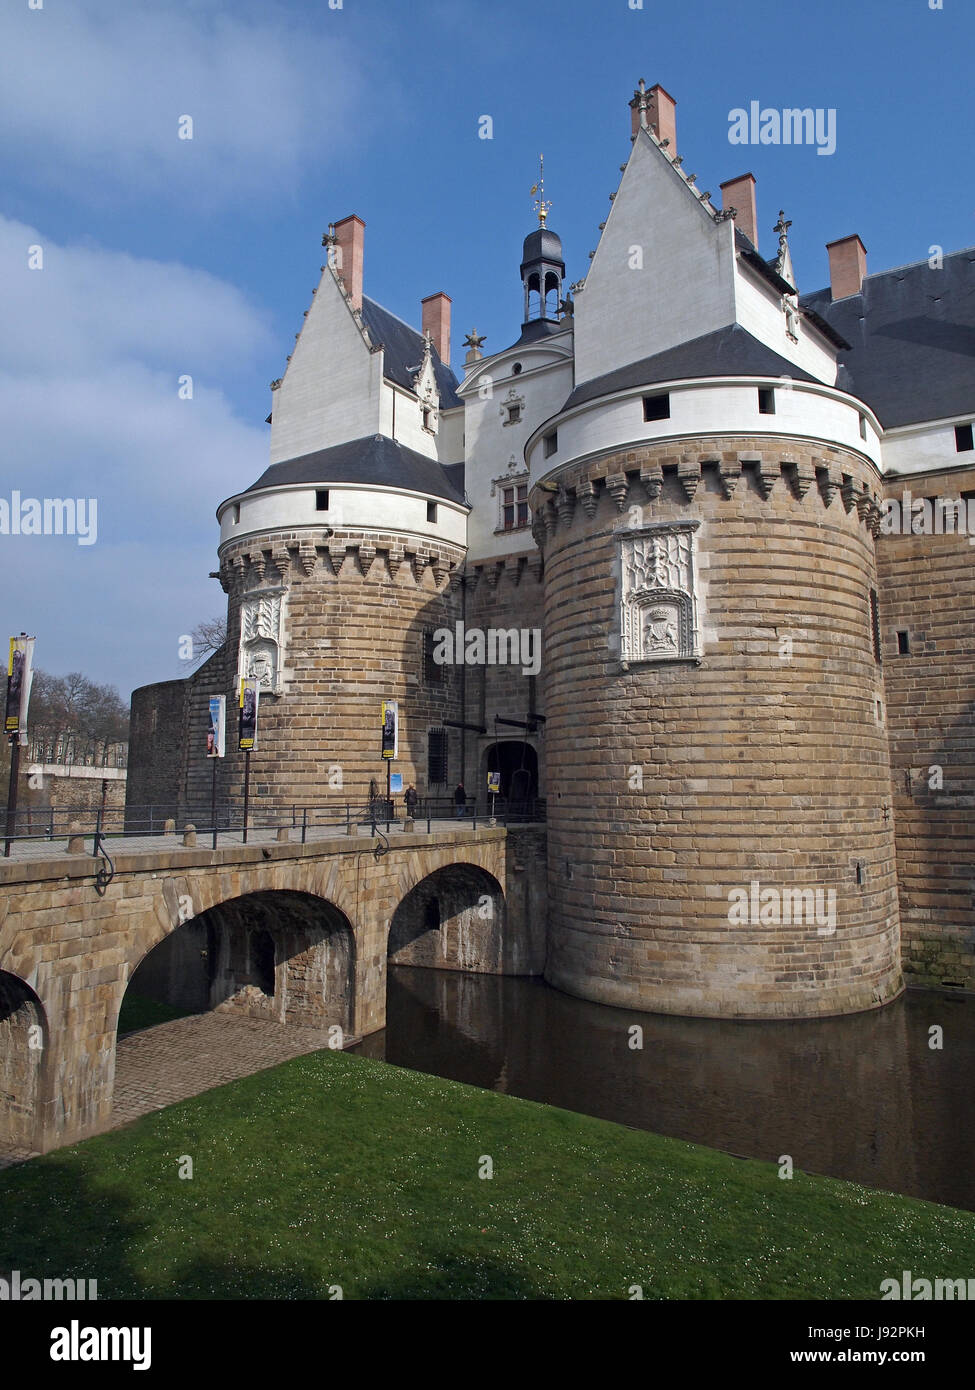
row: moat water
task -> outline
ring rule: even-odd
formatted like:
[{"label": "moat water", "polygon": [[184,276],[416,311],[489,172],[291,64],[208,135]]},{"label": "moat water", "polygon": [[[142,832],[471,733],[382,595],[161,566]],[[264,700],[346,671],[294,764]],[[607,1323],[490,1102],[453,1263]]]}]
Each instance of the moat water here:
[{"label": "moat water", "polygon": [[[389,972],[387,1029],[364,1040],[355,1051],[391,1063],[727,1151],[741,1157],[774,1162],[787,1153],[797,1168],[975,1211],[975,998],[914,991],[876,1013],[809,1022],[732,1022],[632,1013],[574,999],[539,981],[392,966]],[[631,1049],[629,1028],[636,1023],[643,1029],[642,1050]],[[942,1048],[931,1048],[932,1028],[942,1028]]]}]

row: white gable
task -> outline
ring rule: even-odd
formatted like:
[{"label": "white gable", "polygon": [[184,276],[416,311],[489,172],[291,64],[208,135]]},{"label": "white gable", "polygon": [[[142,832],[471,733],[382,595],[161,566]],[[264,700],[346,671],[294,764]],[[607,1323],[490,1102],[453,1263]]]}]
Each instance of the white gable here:
[{"label": "white gable", "polygon": [[580,383],[735,322],[734,223],[730,220],[717,223],[651,136],[642,130],[638,135],[582,291],[575,300],[576,383]]},{"label": "white gable", "polygon": [[331,269],[326,266],[281,384],[273,393],[270,460],[271,464],[375,433],[381,429],[382,352],[371,352]]}]

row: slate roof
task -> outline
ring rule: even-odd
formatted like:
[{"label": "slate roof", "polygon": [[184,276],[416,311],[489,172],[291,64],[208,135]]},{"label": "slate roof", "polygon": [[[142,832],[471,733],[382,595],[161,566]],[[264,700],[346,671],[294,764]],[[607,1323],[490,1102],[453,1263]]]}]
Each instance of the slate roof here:
[{"label": "slate roof", "polygon": [[788,377],[811,383],[819,380],[772,350],[739,325],[729,325],[578,385],[565,402],[563,410],[628,388],[684,379],[730,376]]},{"label": "slate roof", "polygon": [[800,306],[814,311],[853,345],[838,355],[844,368],[838,384],[870,405],[886,429],[956,415],[975,415],[975,247],[945,256],[942,269],[933,271],[926,261],[865,277],[861,294],[833,302],[828,288],[800,297]]},{"label": "slate roof", "polygon": [[464,495],[462,480],[459,490],[455,482],[457,465],[445,466],[383,435],[371,435],[272,465],[244,492],[249,493],[275,486],[306,483],[324,486],[341,483],[380,485],[463,503]]},{"label": "slate roof", "polygon": [[736,227],[735,232],[735,247],[741,255],[779,294],[795,294],[795,288],[777,272],[773,263],[766,261],[760,254],[749,238]]},{"label": "slate roof", "polygon": [[[363,295],[361,314],[363,322],[374,345],[382,344],[384,348],[384,377],[402,387],[413,392],[413,379],[423,359],[425,346],[424,336],[374,301]],[[434,372],[440,397],[440,409],[447,409],[463,404],[456,393],[457,379],[449,366],[442,364],[435,347],[433,353]]]}]

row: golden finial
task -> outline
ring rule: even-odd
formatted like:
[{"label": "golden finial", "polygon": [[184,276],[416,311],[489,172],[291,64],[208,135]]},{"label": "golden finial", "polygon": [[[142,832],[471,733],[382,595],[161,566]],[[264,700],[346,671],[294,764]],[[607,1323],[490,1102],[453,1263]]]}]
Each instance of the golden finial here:
[{"label": "golden finial", "polygon": [[540,153],[540,174],[538,182],[533,185],[530,191],[531,195],[539,194],[533,205],[533,210],[537,212],[540,227],[544,227],[546,222],[548,212],[552,205],[550,201],[544,200],[544,156]]}]

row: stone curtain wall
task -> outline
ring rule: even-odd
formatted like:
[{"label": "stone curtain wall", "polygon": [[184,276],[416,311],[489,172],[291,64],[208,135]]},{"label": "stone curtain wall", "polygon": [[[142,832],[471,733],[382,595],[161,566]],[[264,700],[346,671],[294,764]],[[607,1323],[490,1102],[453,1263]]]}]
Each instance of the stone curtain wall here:
[{"label": "stone curtain wall", "polygon": [[[966,534],[882,534],[878,539],[881,624],[888,702],[904,968],[915,982],[931,986],[954,985],[975,989],[975,725],[975,622],[973,569],[975,552]],[[975,470],[909,477],[888,484],[887,496],[900,502],[906,487],[913,497],[959,498],[975,489]],[[909,654],[898,655],[897,631],[908,632]]]},{"label": "stone curtain wall", "polygon": [[163,819],[177,815],[182,793],[181,762],[186,735],[185,722],[186,681],[181,679],[157,683],[136,689],[131,698],[129,755],[126,785],[126,805],[130,824],[134,815],[130,808],[155,805]]},{"label": "stone curtain wall", "polygon": [[[876,585],[873,533],[879,522],[878,476],[860,456],[834,451],[824,461],[789,440],[737,438],[692,440],[619,454],[565,470],[558,493],[532,492],[536,534],[544,547],[545,576],[550,935],[546,979],[572,993],[622,1007],[713,1016],[794,1017],[857,1011],[886,1002],[902,989],[883,671],[874,658],[869,593]],[[619,534],[628,535],[631,518],[643,523],[696,521],[696,568],[702,658],[620,666]],[[777,889],[835,890],[835,934],[819,934],[818,926],[729,921],[729,890],[748,888]],[[657,637],[676,641],[664,620]]]},{"label": "stone curtain wall", "polygon": [[[537,552],[533,554],[515,554],[467,564],[467,629],[543,630],[542,556]],[[529,707],[529,681],[520,664],[498,664],[467,668],[467,721],[484,724],[488,731],[485,736],[471,735],[468,739],[464,781],[469,794],[475,789],[482,805],[486,797],[486,750],[495,742],[494,715],[523,720]],[[545,745],[543,731],[528,735],[528,743],[538,758],[539,796],[545,796]],[[535,679],[536,713],[545,714],[542,696],[545,658],[544,644],[540,642],[541,668]],[[521,729],[500,726],[497,739],[520,742],[525,735]]]}]

